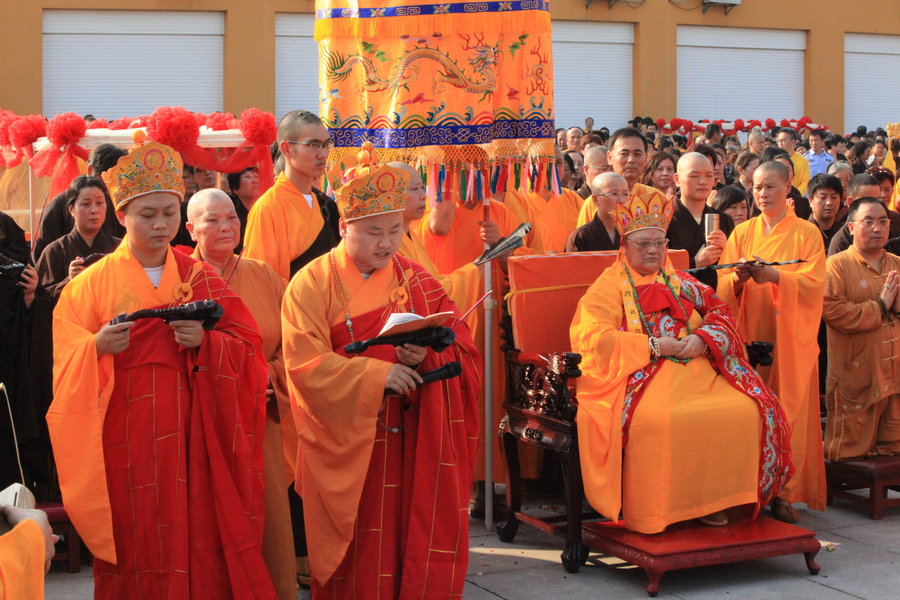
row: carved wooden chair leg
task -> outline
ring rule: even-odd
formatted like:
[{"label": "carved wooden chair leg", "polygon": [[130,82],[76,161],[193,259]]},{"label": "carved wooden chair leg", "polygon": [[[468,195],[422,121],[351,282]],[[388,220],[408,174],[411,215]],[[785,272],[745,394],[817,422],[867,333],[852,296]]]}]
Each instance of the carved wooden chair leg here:
[{"label": "carved wooden chair leg", "polygon": [[498,537],[502,542],[509,543],[513,542],[517,532],[519,524],[516,513],[521,511],[521,480],[518,450],[518,441],[516,435],[510,430],[508,417],[504,417],[500,430],[500,446],[508,481],[506,494],[507,504],[507,512],[503,520],[498,523],[497,528]]},{"label": "carved wooden chair leg", "polygon": [[565,548],[560,558],[566,571],[570,573],[577,573],[587,560],[589,548],[582,544],[582,514],[583,486],[580,468],[580,460],[576,445],[574,450],[570,453],[561,452],[560,456],[562,461],[565,487],[566,521],[567,526]]}]

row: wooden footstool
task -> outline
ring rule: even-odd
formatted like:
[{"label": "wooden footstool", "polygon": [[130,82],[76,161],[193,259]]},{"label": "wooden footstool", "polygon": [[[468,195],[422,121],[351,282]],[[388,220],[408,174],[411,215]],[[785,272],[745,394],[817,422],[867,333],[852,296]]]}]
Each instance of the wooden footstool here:
[{"label": "wooden footstool", "polygon": [[[827,494],[827,504],[832,506],[834,497],[836,497],[869,507],[871,519],[877,520],[882,518],[885,508],[900,506],[900,498],[887,499],[888,489],[900,490],[900,456],[877,456],[862,459],[834,462],[826,462]],[[852,493],[852,490],[868,490],[867,496]]]},{"label": "wooden footstool", "polygon": [[814,532],[761,515],[757,520],[749,523],[737,521],[723,527],[710,527],[691,521],[672,525],[663,533],[650,535],[633,532],[610,522],[583,524],[583,542],[592,550],[616,557],[643,569],[648,577],[647,593],[653,598],[657,595],[662,577],[667,571],[729,563],[761,558],[800,553],[804,554],[806,565],[810,573],[818,574],[820,568],[814,559],[821,546]]},{"label": "wooden footstool", "polygon": [[73,573],[81,572],[81,542],[80,537],[71,522],[62,504],[56,503],[37,504],[36,508],[46,513],[54,534],[65,537],[65,552],[56,552],[52,561],[68,561],[68,572]]}]

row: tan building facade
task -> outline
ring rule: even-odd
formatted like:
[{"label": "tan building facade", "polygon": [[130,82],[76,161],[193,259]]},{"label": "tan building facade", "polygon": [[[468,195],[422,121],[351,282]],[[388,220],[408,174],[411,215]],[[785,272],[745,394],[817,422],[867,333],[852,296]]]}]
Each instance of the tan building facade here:
[{"label": "tan building facade", "polygon": [[[877,126],[887,108],[865,112],[866,106],[851,106],[846,102],[866,102],[866,95],[886,105],[891,97],[900,114],[900,3],[896,0],[745,0],[727,13],[722,5],[706,5],[703,0],[587,0],[553,0],[551,11],[555,26],[554,49],[571,35],[575,45],[596,42],[591,25],[616,26],[614,45],[601,38],[596,45],[569,46],[565,64],[557,60],[556,101],[562,126],[575,124],[575,115],[591,116],[595,106],[599,114],[615,94],[623,96],[607,120],[614,121],[626,114],[668,118],[796,118],[805,115],[840,132],[859,123],[845,123],[845,117],[875,121],[866,125]],[[73,72],[80,74],[67,86],[90,86],[93,77],[115,86],[118,74],[104,69],[110,53],[124,54],[101,42],[76,65],[63,62],[77,32],[64,28],[78,26],[77,11],[122,11],[126,5],[136,27],[144,26],[144,14],[217,13],[218,23],[211,23],[208,34],[219,41],[207,43],[209,63],[198,64],[196,80],[182,87],[192,92],[208,86],[219,87],[202,99],[194,110],[225,110],[237,113],[251,106],[279,113],[287,101],[278,99],[278,71],[305,69],[305,86],[314,88],[315,73],[308,54],[311,39],[306,36],[303,62],[291,67],[278,66],[281,55],[291,56],[290,45],[281,53],[276,37],[288,40],[291,27],[308,27],[311,19],[291,24],[288,16],[314,13],[312,0],[132,0],[126,4],[109,0],[0,0],[0,54],[0,107],[22,114],[45,112],[45,102],[57,108],[70,90],[51,88],[46,75]],[[685,114],[703,110],[692,103],[691,94],[706,86],[714,90],[725,75],[738,78],[728,86],[733,98],[773,98],[773,106],[785,106],[786,113],[749,114],[752,103],[738,114],[727,114],[729,96],[723,96],[722,114]],[[177,61],[169,57],[150,72],[141,61],[138,79],[130,76],[122,93],[139,95],[152,104],[176,104],[181,96],[163,94],[154,85],[157,76],[193,65],[193,50],[184,50]],[[852,65],[855,73],[870,63],[873,70],[852,82],[871,82],[864,90],[845,90],[845,66]],[[116,38],[116,31],[100,31],[94,14],[83,13],[84,21],[93,23],[91,32]],[[577,74],[565,79],[564,70],[596,79],[590,86],[579,85]],[[317,90],[306,90],[303,108],[312,109]],[[794,91],[778,105],[778,93],[785,87]],[[606,64],[594,53],[610,51],[617,45]],[[716,52],[716,44],[723,44],[728,51]],[[620,126],[597,119],[597,125]],[[576,96],[582,104],[565,104]],[[703,65],[708,64],[708,77],[703,78]],[[887,90],[881,84],[881,78],[888,78]],[[122,114],[102,114],[113,119]]]}]

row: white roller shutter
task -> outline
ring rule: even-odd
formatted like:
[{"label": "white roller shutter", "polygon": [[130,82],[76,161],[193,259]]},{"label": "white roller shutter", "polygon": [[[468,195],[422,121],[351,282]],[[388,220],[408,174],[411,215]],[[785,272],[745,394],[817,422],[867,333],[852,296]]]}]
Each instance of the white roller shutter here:
[{"label": "white roller shutter", "polygon": [[767,119],[798,118],[804,115],[804,55],[806,47],[806,36],[804,31],[688,26],[679,26],[677,30],[677,116],[695,121],[702,119]]},{"label": "white roller shutter", "polygon": [[223,68],[224,12],[45,10],[43,14],[43,113],[48,116],[70,111],[112,119],[121,117],[148,114],[160,106],[183,106],[192,111],[206,113],[223,110]]},{"label": "white roller shutter", "polygon": [[625,125],[632,117],[634,24],[566,21],[552,21],[555,122],[557,127],[583,126],[585,118],[593,117],[597,129],[604,126],[614,130]]},{"label": "white roller shutter", "polygon": [[276,17],[276,112],[279,119],[288,112],[299,109],[311,111],[318,114],[320,106],[318,74],[319,57],[317,44],[314,39],[314,14],[296,14],[278,13]]},{"label": "white roller shutter", "polygon": [[888,123],[900,122],[900,49],[900,36],[885,35],[851,34],[847,33],[844,41],[845,48],[844,65],[845,75],[844,84],[845,114],[844,127],[845,131],[853,131],[858,125],[865,125],[870,129],[884,126]]}]

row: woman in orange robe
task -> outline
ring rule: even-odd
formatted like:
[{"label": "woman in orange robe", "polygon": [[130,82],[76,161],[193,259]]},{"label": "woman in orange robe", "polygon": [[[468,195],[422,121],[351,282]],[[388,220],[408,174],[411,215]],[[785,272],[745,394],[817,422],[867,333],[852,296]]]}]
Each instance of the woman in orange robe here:
[{"label": "woman in orange robe", "polygon": [[766,261],[782,261],[800,259],[806,262],[776,267],[758,267],[719,271],[718,295],[731,309],[742,335],[748,340],[774,343],[773,366],[760,368],[760,372],[767,384],[778,396],[792,430],[791,445],[796,474],[773,505],[774,515],[783,520],[794,522],[799,516],[789,503],[804,502],[812,509],[824,511],[826,492],[822,436],[819,407],[817,335],[823,306],[826,269],[820,230],[812,224],[798,218],[786,203],[790,185],[785,167],[772,160],[759,166],[754,173],[754,199],[762,214],[739,225],[729,238],[719,262],[725,264],[760,258]]}]

